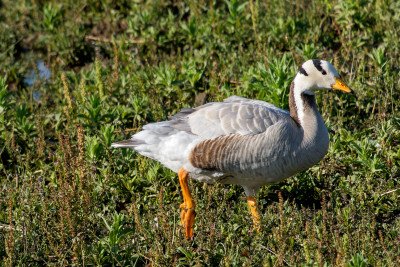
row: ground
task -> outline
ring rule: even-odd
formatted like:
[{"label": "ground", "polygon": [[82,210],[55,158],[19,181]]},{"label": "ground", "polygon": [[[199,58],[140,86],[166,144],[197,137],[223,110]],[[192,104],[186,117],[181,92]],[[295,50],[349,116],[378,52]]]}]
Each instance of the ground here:
[{"label": "ground", "polygon": [[[400,266],[400,147],[400,68],[400,1],[394,1],[223,1],[114,1],[42,1],[2,0],[0,6],[0,257],[3,265],[113,265],[162,266],[174,265],[276,266],[289,265]],[[310,58],[324,59],[333,63],[346,83],[356,91],[355,96],[337,92],[322,92],[317,95],[318,106],[329,130],[331,141],[328,154],[319,165],[275,185],[262,188],[257,198],[260,206],[261,227],[259,233],[254,231],[244,192],[240,186],[206,185],[194,181],[190,183],[197,210],[193,241],[187,241],[182,231],[179,206],[182,200],[177,175],[156,162],[125,149],[111,149],[110,143],[128,138],[146,123],[163,120],[185,107],[190,107],[236,95],[267,101],[286,109],[290,82],[301,63]]]}]

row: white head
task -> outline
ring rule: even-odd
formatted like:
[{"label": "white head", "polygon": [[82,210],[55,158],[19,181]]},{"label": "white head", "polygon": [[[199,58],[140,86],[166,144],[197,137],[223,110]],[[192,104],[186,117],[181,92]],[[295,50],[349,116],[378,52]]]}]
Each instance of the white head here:
[{"label": "white head", "polygon": [[350,93],[354,93],[339,77],[339,75],[335,68],[327,61],[316,59],[306,61],[302,66],[299,67],[299,71],[293,82],[293,87],[291,92],[291,96],[289,96],[289,104],[291,111],[291,116],[297,118],[298,122],[303,125],[304,112],[305,108],[308,103],[304,101],[302,95],[309,96],[314,95],[314,91],[324,89],[334,89],[344,91]]},{"label": "white head", "polygon": [[303,65],[299,67],[299,71],[294,80],[296,86],[295,90],[299,93],[303,93],[311,95],[313,94],[315,90],[324,89],[336,89],[341,90],[347,92],[353,92],[344,82],[342,82],[337,71],[332,64],[324,60],[315,59],[311,59],[302,64]]}]

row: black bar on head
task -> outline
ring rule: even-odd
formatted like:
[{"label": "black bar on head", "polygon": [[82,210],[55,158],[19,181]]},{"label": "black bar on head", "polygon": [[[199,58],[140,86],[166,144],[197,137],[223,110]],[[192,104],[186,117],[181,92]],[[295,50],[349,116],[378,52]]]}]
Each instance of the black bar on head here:
[{"label": "black bar on head", "polygon": [[302,66],[300,66],[299,71],[300,73],[306,76],[308,76],[308,74]]},{"label": "black bar on head", "polygon": [[321,60],[317,59],[314,59],[312,60],[314,65],[317,69],[319,71],[324,75],[328,74],[327,73],[322,67],[321,64]]}]

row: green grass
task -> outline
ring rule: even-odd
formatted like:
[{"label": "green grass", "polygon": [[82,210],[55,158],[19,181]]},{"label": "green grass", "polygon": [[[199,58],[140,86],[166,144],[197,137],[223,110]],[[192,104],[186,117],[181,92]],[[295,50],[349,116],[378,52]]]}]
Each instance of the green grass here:
[{"label": "green grass", "polygon": [[[188,4],[183,1],[66,1],[62,3],[41,1],[3,0],[0,5],[0,259],[5,266],[24,265],[143,265],[166,266],[171,265],[280,266],[284,265],[321,266],[398,266],[400,251],[400,55],[400,1],[247,1],[200,1]],[[258,196],[261,218],[261,233],[255,233],[242,187],[236,186],[208,185],[192,181],[190,185],[195,199],[197,212],[194,241],[187,241],[181,230],[179,205],[182,199],[176,174],[157,163],[128,150],[109,148],[112,142],[125,139],[149,122],[165,120],[182,108],[220,100],[233,94],[267,101],[287,109],[288,87],[300,63],[315,57],[333,62],[345,81],[356,91],[356,96],[333,92],[320,92],[317,97],[319,109],[330,131],[331,142],[328,154],[320,164],[278,184],[262,188]],[[42,59],[52,73],[49,79],[40,78],[37,61]],[[23,80],[33,70],[39,78],[31,87]]]}]

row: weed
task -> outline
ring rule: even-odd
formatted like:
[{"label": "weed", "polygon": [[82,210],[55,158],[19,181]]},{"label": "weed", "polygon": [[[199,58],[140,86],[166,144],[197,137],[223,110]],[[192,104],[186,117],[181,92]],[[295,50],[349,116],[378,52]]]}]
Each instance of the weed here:
[{"label": "weed", "polygon": [[[0,12],[0,243],[1,265],[80,265],[167,266],[171,265],[250,266],[314,265],[329,266],[397,266],[400,252],[400,163],[399,65],[400,1],[307,1],[191,1],[149,1],[140,3],[123,1],[65,1],[61,4],[36,1],[4,0]],[[179,205],[182,201],[177,176],[160,164],[127,149],[117,150],[109,148],[112,142],[127,138],[148,123],[165,120],[183,108],[220,100],[234,94],[268,101],[286,110],[289,87],[300,63],[309,58],[322,58],[334,63],[343,78],[356,92],[356,97],[324,91],[316,95],[319,109],[329,129],[331,142],[327,156],[321,163],[278,184],[262,188],[258,196],[261,224],[259,233],[253,231],[242,188],[237,186],[207,185],[194,181],[190,184],[197,211],[194,240],[188,242],[181,232]],[[31,85],[24,81],[30,73],[37,73],[37,61],[44,62],[51,75]]]}]

